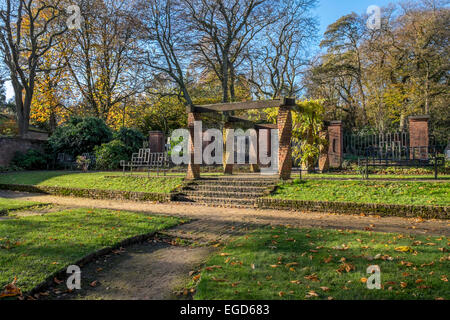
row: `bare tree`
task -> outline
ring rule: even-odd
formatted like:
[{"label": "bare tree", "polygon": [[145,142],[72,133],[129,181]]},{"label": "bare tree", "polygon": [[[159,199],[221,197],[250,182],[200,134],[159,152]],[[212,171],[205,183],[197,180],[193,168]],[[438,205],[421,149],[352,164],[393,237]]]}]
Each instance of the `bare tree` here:
[{"label": "bare tree", "polygon": [[188,32],[188,28],[185,18],[185,11],[183,6],[179,0],[148,0],[138,4],[139,19],[141,36],[140,37],[140,49],[141,57],[140,62],[149,67],[152,72],[157,72],[154,80],[156,84],[168,81],[175,85],[167,92],[155,92],[154,87],[147,85],[148,93],[157,93],[162,96],[175,94],[187,105],[192,105],[192,100],[187,88],[186,70],[189,63],[192,51],[191,38]]},{"label": "bare tree", "polygon": [[42,57],[48,50],[54,46],[58,39],[67,29],[64,18],[65,9],[63,1],[55,0],[42,1],[32,0],[7,0],[0,6],[0,45],[1,57],[7,66],[15,95],[16,111],[20,136],[24,136],[28,133],[30,114],[30,109],[34,91],[35,81],[36,74],[39,72],[39,64]]},{"label": "bare tree", "polygon": [[[204,66],[213,71],[221,82],[222,86],[222,102],[229,102],[230,98],[230,82],[234,82],[236,75],[236,68],[242,60],[242,56],[245,52],[246,48],[256,35],[267,26],[276,21],[278,16],[273,14],[275,11],[267,0],[183,0],[188,10],[188,18],[190,22],[192,32],[197,35],[197,41],[195,47],[204,59]],[[234,100],[234,83],[231,83],[231,100]]]},{"label": "bare tree", "polygon": [[249,54],[250,81],[255,89],[255,93],[258,97],[275,98],[284,95],[293,96],[301,90],[300,82],[301,68],[308,65],[307,52],[308,45],[316,39],[317,23],[311,14],[311,9],[315,7],[317,0],[285,0],[280,11],[280,18],[274,23],[267,27],[260,40],[260,45]]},{"label": "bare tree", "polygon": [[77,102],[84,104],[95,116],[108,120],[114,107],[120,106],[126,100],[140,91],[140,84],[138,80],[139,66],[134,63],[132,58],[136,50],[135,24],[126,3],[118,0],[94,0],[84,3],[80,3],[84,18],[80,30],[75,33],[75,42],[73,46],[73,53],[66,59],[72,78],[73,85],[81,93],[82,101]]}]

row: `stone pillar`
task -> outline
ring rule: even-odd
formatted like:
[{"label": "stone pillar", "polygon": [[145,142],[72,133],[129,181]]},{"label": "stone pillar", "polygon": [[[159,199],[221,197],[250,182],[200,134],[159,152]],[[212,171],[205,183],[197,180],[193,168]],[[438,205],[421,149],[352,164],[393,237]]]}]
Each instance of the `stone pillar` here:
[{"label": "stone pillar", "polygon": [[328,128],[329,144],[328,148],[329,168],[340,168],[342,164],[343,160],[343,127],[341,121],[332,121]]},{"label": "stone pillar", "polygon": [[285,180],[290,179],[292,167],[292,152],[291,148],[292,128],[292,119],[291,110],[289,106],[281,106],[278,111],[277,124],[278,128],[279,144],[279,150],[278,155],[279,161],[278,165],[279,175],[280,179]]},{"label": "stone pillar", "polygon": [[416,159],[428,159],[429,135],[429,130],[428,125],[430,116],[425,115],[423,116],[413,116],[409,117],[410,154],[410,157]]},{"label": "stone pillar", "polygon": [[326,172],[329,168],[329,157],[328,153],[329,149],[329,142],[328,129],[323,129],[325,130],[320,131],[319,136],[320,140],[326,141],[326,143],[325,144],[320,146],[319,164],[319,168],[320,172]]},{"label": "stone pillar", "polygon": [[232,123],[228,122],[225,122],[223,128],[223,138],[224,146],[223,151],[224,149],[223,158],[223,162],[224,174],[228,175],[232,175],[233,173],[233,164],[227,164],[227,160],[229,156],[230,152],[231,151],[226,149],[227,133],[227,129],[232,129]]},{"label": "stone pillar", "polygon": [[194,121],[200,121],[200,118],[198,113],[189,112],[188,115],[188,128],[190,135],[189,144],[190,156],[190,160],[188,166],[187,172],[186,179],[190,180],[199,179],[200,177],[200,164],[194,164]]},{"label": "stone pillar", "polygon": [[164,152],[165,150],[165,137],[163,132],[159,131],[150,131],[149,134],[149,147],[151,152],[154,153]]}]

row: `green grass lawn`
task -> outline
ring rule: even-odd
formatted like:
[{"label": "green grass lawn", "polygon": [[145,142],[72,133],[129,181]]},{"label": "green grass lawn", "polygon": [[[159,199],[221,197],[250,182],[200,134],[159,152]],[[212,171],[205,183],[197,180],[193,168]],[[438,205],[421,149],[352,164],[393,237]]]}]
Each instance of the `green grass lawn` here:
[{"label": "green grass lawn", "polygon": [[[359,299],[434,299],[439,298],[450,299],[450,255],[448,251],[449,239],[444,237],[404,236],[393,234],[313,229],[267,228],[260,229],[236,240],[211,257],[199,275],[194,276],[193,282],[198,281],[195,299]],[[371,276],[365,272],[370,265],[379,265],[381,272],[382,289],[368,289],[365,281]]]},{"label": "green grass lawn", "polygon": [[6,284],[11,283],[17,276],[17,285],[24,292],[28,291],[53,273],[64,268],[85,256],[102,248],[114,245],[127,238],[160,230],[179,224],[180,219],[169,217],[159,217],[121,211],[101,210],[75,209],[54,213],[49,213],[44,215],[21,217],[0,221],[0,291]]},{"label": "green grass lawn", "polygon": [[[125,175],[123,176],[119,173],[105,172],[85,173],[61,171],[28,171],[26,172],[18,172],[3,174],[0,175],[0,184],[12,184],[33,185],[91,189],[128,191],[141,192],[168,193],[183,183],[183,176],[165,177],[157,177],[153,175],[149,178],[144,174],[139,174],[141,178],[134,176]],[[112,178],[109,176],[115,176]]]},{"label": "green grass lawn", "polygon": [[[425,180],[430,179],[430,180],[434,179],[434,174],[421,174],[423,175],[413,174],[408,175],[404,174],[374,174],[369,174],[369,179],[375,179],[379,180],[384,179],[410,179]],[[314,173],[302,173],[302,178],[309,178],[322,179],[331,178],[354,179],[363,179],[361,174],[325,173],[318,174]],[[438,177],[439,180],[450,180],[450,175],[439,174]],[[294,173],[293,176],[295,178],[299,177],[299,173]]]},{"label": "green grass lawn", "polygon": [[8,213],[8,211],[12,210],[16,210],[18,209],[31,207],[39,205],[42,205],[42,203],[28,201],[14,200],[15,199],[0,198],[0,215]]},{"label": "green grass lawn", "polygon": [[271,196],[275,198],[299,200],[349,202],[368,203],[403,204],[420,205],[450,205],[450,182],[410,182],[394,181],[390,182],[382,181],[358,181],[348,180],[344,181],[328,180],[299,180],[297,179],[292,182],[280,184],[279,189]]}]

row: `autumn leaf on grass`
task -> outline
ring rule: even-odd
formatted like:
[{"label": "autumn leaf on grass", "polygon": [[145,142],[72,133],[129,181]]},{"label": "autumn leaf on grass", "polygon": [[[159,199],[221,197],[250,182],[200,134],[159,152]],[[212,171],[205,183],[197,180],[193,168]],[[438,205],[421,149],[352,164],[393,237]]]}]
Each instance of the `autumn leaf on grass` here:
[{"label": "autumn leaf on grass", "polygon": [[54,282],[57,284],[61,284],[63,281],[64,280],[60,280],[55,277],[54,278]]},{"label": "autumn leaf on grass", "polygon": [[400,286],[403,288],[406,288],[408,284],[405,282],[400,282]]},{"label": "autumn leaf on grass", "polygon": [[200,279],[201,275],[201,274],[195,276],[191,279],[195,282],[198,281]]},{"label": "autumn leaf on grass", "polygon": [[414,252],[414,251],[411,247],[407,246],[402,246],[395,248],[395,251],[400,252]]},{"label": "autumn leaf on grass", "polygon": [[429,263],[425,263],[420,266],[422,267],[429,266],[433,266],[434,265],[434,261],[433,261]]},{"label": "autumn leaf on grass", "polygon": [[15,277],[12,283],[6,285],[4,288],[3,292],[0,293],[0,298],[18,296],[22,296],[21,290],[20,288],[16,286],[17,278],[18,277]]},{"label": "autumn leaf on grass", "polygon": [[212,277],[211,280],[218,282],[227,282],[227,280],[226,279],[222,279],[214,277]]},{"label": "autumn leaf on grass", "polygon": [[205,270],[210,271],[211,271],[215,269],[221,269],[222,267],[218,265],[214,265],[212,266],[206,267]]},{"label": "autumn leaf on grass", "polygon": [[220,253],[220,256],[228,256],[231,254],[227,253]]},{"label": "autumn leaf on grass", "polygon": [[299,264],[296,262],[290,262],[292,263],[287,263],[286,266],[287,267],[297,266]]},{"label": "autumn leaf on grass", "polygon": [[291,280],[290,283],[295,284],[301,284],[301,281],[299,280]]},{"label": "autumn leaf on grass", "polygon": [[446,275],[442,275],[441,277],[441,281],[448,282],[448,279]]},{"label": "autumn leaf on grass", "polygon": [[316,297],[320,297],[319,296],[315,291],[311,290],[311,292],[310,290],[306,296],[306,298]]},{"label": "autumn leaf on grass", "polygon": [[329,258],[324,258],[324,263],[328,263],[332,261],[332,256],[327,257]]},{"label": "autumn leaf on grass", "polygon": [[319,282],[319,280],[316,274],[315,273],[308,276],[305,276],[304,278],[313,282]]},{"label": "autumn leaf on grass", "polygon": [[363,283],[365,283],[369,280],[366,278],[362,278],[359,280]]},{"label": "autumn leaf on grass", "polygon": [[320,287],[321,290],[325,292],[331,290],[327,287],[322,286],[324,287]]},{"label": "autumn leaf on grass", "polygon": [[98,281],[96,280],[94,280],[94,281],[90,283],[91,288],[92,287],[96,287],[98,285]]},{"label": "autumn leaf on grass", "polygon": [[339,273],[343,273],[341,272],[346,271],[347,273],[353,270],[353,271],[355,270],[355,266],[351,264],[347,263],[343,263],[343,265],[342,263],[336,271]]}]

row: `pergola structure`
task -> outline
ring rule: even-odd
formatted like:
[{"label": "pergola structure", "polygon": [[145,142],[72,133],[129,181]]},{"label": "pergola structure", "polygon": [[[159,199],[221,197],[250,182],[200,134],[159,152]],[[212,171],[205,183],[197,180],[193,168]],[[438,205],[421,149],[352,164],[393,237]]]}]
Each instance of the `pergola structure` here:
[{"label": "pergola structure", "polygon": [[[190,135],[189,147],[191,152],[191,157],[189,165],[188,163],[187,179],[200,179],[200,164],[194,164],[194,122],[200,120],[201,114],[208,113],[222,113],[224,123],[223,127],[225,131],[232,128],[233,123],[240,122],[250,122],[249,120],[229,115],[234,111],[255,109],[278,108],[277,124],[279,141],[278,164],[278,172],[280,179],[286,180],[290,178],[292,167],[292,152],[291,148],[292,126],[291,108],[295,106],[295,98],[286,98],[263,101],[256,101],[232,103],[223,103],[197,106],[193,105],[187,107],[188,119],[188,127]],[[233,170],[233,164],[224,163],[224,174],[232,174]],[[257,127],[259,126],[252,123]]]}]

